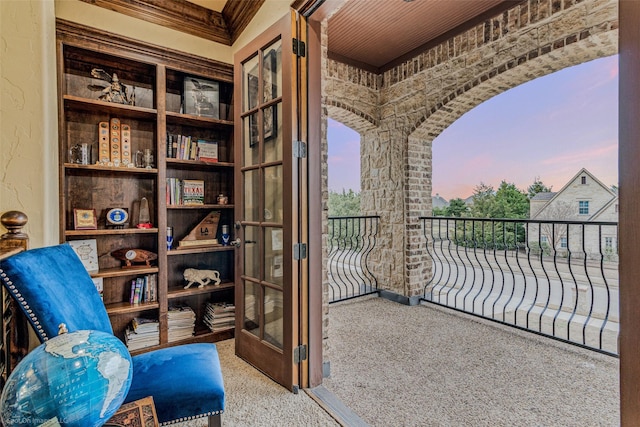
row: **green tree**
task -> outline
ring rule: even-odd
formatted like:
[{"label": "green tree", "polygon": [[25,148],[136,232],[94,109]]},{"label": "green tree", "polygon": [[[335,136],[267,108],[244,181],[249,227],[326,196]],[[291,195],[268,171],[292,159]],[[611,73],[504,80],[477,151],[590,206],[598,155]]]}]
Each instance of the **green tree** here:
[{"label": "green tree", "polygon": [[493,201],[489,218],[511,218],[524,219],[529,217],[529,201],[527,194],[517,188],[515,184],[502,181]]},{"label": "green tree", "polygon": [[530,185],[527,190],[527,195],[529,199],[532,199],[536,194],[544,192],[550,192],[552,191],[552,187],[547,187],[540,179],[540,177],[536,177],[534,180],[533,184]]},{"label": "green tree", "polygon": [[481,182],[478,186],[474,187],[473,200],[473,204],[471,207],[470,212],[472,217],[481,218],[491,218],[491,213],[495,199],[495,192],[493,186]]},{"label": "green tree", "polygon": [[449,205],[444,210],[445,215],[447,216],[460,217],[464,216],[469,212],[469,208],[463,200],[459,198],[455,198],[450,201]]},{"label": "green tree", "polygon": [[328,208],[329,206],[329,216],[357,216],[361,215],[360,206],[360,193],[356,193],[350,188],[348,192],[343,189],[342,193],[331,191],[329,193]]},{"label": "green tree", "polygon": [[435,216],[447,216],[447,207],[434,207],[432,210],[432,215]]}]

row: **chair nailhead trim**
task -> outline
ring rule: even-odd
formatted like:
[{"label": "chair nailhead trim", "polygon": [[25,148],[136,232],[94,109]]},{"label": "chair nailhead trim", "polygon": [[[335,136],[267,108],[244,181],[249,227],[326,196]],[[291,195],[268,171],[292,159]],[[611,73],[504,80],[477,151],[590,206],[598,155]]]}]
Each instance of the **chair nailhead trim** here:
[{"label": "chair nailhead trim", "polygon": [[223,410],[219,411],[217,411],[205,413],[200,415],[194,416],[185,417],[161,423],[160,426],[165,426],[192,420],[200,418],[218,415],[220,415],[225,411]]},{"label": "chair nailhead trim", "polygon": [[13,283],[7,275],[4,270],[0,269],[0,275],[5,283],[8,290],[13,294],[15,299],[23,306],[36,330],[36,331],[41,337],[45,342],[49,339],[45,332],[42,328],[38,319],[33,313],[28,304],[25,300],[23,296],[19,293]]}]

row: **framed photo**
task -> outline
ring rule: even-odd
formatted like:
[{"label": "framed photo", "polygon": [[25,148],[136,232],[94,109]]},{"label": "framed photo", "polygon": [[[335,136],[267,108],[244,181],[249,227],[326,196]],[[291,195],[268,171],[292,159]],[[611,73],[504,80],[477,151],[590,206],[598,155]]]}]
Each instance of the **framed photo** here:
[{"label": "framed photo", "polygon": [[97,229],[97,218],[95,209],[74,209],[74,230],[93,230]]},{"label": "framed photo", "polygon": [[97,273],[99,270],[97,247],[97,243],[96,239],[87,239],[85,240],[70,240],[68,243],[80,259],[86,269],[90,273]]},{"label": "framed photo", "polygon": [[219,86],[218,82],[187,76],[185,76],[184,81],[183,99],[184,105],[184,113],[194,115],[214,118],[219,119]]},{"label": "framed photo", "polygon": [[273,105],[263,110],[263,120],[264,126],[263,133],[265,141],[277,136],[277,105]]},{"label": "framed photo", "polygon": [[258,116],[257,112],[248,116],[249,127],[248,132],[249,130],[249,147],[255,147],[259,140]]},{"label": "framed photo", "polygon": [[278,88],[276,83],[277,79],[277,52],[275,49],[271,49],[264,57],[263,62],[263,102],[267,102],[278,97]]},{"label": "framed photo", "polygon": [[250,110],[254,108],[258,105],[258,97],[259,93],[258,86],[259,82],[258,77],[256,73],[257,67],[253,70],[247,74],[247,105],[245,110]]}]

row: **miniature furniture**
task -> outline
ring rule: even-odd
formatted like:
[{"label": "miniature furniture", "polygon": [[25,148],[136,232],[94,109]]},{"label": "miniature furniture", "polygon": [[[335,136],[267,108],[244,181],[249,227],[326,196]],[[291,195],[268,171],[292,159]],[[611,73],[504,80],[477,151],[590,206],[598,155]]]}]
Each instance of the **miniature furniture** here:
[{"label": "miniature furniture", "polygon": [[[79,258],[67,243],[22,252],[0,261],[0,279],[27,317],[41,342],[58,335],[58,325],[65,323],[69,332],[89,329],[113,333],[108,314],[91,278]],[[209,417],[209,426],[219,426],[221,422],[220,415],[224,410],[225,398],[222,375],[216,345],[207,343],[197,343],[165,348],[133,356],[133,380],[125,404],[151,395],[155,403],[158,419],[161,426],[202,417]]]}]

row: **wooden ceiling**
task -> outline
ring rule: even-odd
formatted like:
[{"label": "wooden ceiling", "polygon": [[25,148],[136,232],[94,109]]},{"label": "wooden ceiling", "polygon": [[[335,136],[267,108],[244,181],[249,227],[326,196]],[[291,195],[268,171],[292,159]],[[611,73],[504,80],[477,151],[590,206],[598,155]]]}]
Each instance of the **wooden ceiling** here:
[{"label": "wooden ceiling", "polygon": [[[382,72],[444,40],[469,28],[523,0],[327,0],[324,6],[329,8],[341,6],[328,20],[328,47],[329,57],[377,73]],[[83,0],[89,3],[223,44],[230,45],[234,42],[262,6],[268,7],[264,0]],[[318,0],[319,5],[326,0]]]},{"label": "wooden ceiling", "polygon": [[385,71],[400,62],[409,58],[446,38],[470,28],[492,15],[500,12],[520,1],[488,0],[349,0],[328,20],[328,51],[331,58],[358,66],[373,72]]}]

